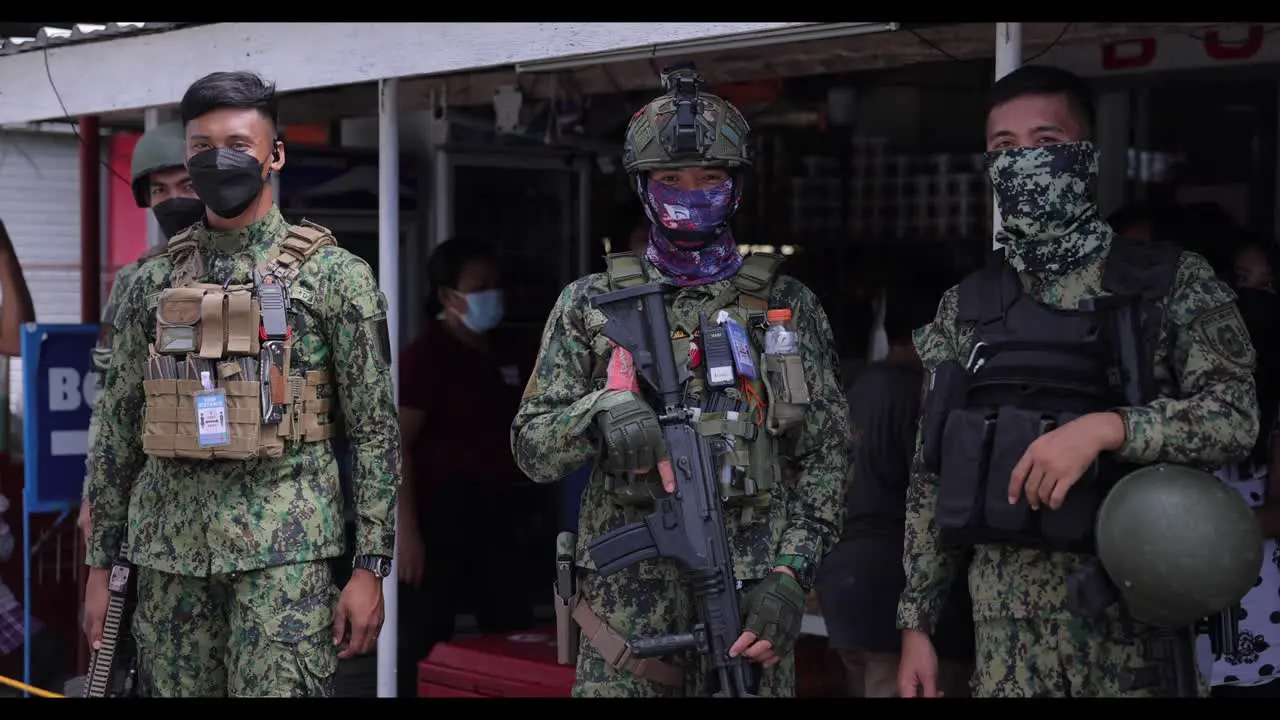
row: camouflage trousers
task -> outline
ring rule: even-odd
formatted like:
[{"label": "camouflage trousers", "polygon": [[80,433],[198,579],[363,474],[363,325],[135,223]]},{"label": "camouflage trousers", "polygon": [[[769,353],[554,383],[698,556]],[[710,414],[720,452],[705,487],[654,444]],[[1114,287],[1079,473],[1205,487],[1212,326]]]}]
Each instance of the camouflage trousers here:
[{"label": "camouflage trousers", "polygon": [[[972,682],[972,697],[1110,698],[1119,697],[1158,697],[1164,692],[1158,688],[1125,691],[1121,685],[1124,672],[1137,670],[1148,662],[1142,636],[1126,630],[1118,620],[1110,619],[1097,624],[1077,618],[1059,619],[978,619],[975,624],[976,668]],[[1201,680],[1200,696],[1208,696],[1208,687]]]},{"label": "camouflage trousers", "polygon": [[132,625],[138,648],[141,695],[151,697],[330,697],[338,660],[332,637],[332,618],[337,596],[328,561],[312,561],[243,572],[199,578],[138,568],[138,604]]},{"label": "camouflage trousers", "polygon": [[[607,624],[629,641],[637,638],[688,632],[696,622],[697,611],[692,592],[677,566],[666,559],[643,562],[605,578],[592,571],[578,568],[580,598]],[[656,683],[608,665],[583,632],[580,638],[573,697],[630,698],[689,697],[709,697],[707,667],[695,653],[664,657],[664,661],[685,666],[685,687],[678,688]],[[759,695],[773,697],[793,697],[795,681],[794,655],[789,655],[776,665],[761,672]]]}]

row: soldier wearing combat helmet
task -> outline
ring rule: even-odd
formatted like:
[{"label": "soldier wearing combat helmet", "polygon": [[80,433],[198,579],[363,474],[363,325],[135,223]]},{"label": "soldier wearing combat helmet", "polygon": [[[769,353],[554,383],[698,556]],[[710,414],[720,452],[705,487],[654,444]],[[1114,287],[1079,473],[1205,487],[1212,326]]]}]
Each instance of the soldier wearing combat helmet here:
[{"label": "soldier wearing combat helmet", "polygon": [[[203,203],[197,198],[185,165],[185,139],[181,122],[159,124],[143,134],[134,147],[131,164],[131,186],[137,207],[151,210],[165,240],[202,219],[205,211]],[[146,250],[140,258],[118,270],[102,313],[98,340],[92,352],[92,363],[101,383],[110,363],[114,325],[119,306],[135,273],[145,261],[164,252],[165,246],[163,242]],[[86,536],[91,532],[87,497],[82,503],[79,525]],[[89,434],[89,453],[93,452],[94,439],[97,435],[96,413],[91,419]],[[92,462],[91,454],[86,460],[87,466]]]},{"label": "soldier wearing combat helmet", "polygon": [[674,489],[674,479],[654,411],[602,332],[604,316],[589,303],[595,295],[650,282],[663,285],[675,357],[689,377],[685,396],[704,402],[709,388],[699,350],[701,313],[717,316],[720,309],[745,330],[759,368],[767,316],[779,323],[788,311],[799,340],[795,355],[776,355],[777,376],[754,378],[738,369],[735,417],[712,427],[714,412],[704,413],[700,432],[720,435],[734,450],[716,457],[717,472],[751,481],[722,487],[735,576],[742,584],[743,633],[729,652],[763,665],[759,695],[793,696],[794,666],[792,655],[814,566],[838,536],[849,449],[846,404],[838,378],[831,330],[817,297],[798,280],[776,273],[782,258],[768,253],[741,257],[730,226],[749,166],[748,125],[736,107],[700,88],[701,78],[689,67],[664,73],[665,93],[634,115],[625,135],[624,165],[652,224],[643,256],[625,252],[607,257],[608,271],[577,280],[562,292],[545,327],[539,357],[512,428],[512,450],[521,469],[536,482],[554,482],[592,459],[597,465],[582,497],[577,548],[569,548],[580,579],[571,602],[573,622],[580,626],[575,697],[652,697],[711,693],[694,657],[637,660],[622,650],[635,638],[686,631],[693,623],[693,597],[678,567],[668,559],[653,559],[605,578],[597,573],[586,549],[593,539],[648,513],[654,499]]}]

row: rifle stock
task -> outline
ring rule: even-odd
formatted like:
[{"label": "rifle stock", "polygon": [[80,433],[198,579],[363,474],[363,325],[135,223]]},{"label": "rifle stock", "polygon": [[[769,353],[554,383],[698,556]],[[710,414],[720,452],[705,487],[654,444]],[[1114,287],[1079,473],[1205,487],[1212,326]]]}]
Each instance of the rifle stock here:
[{"label": "rifle stock", "polygon": [[136,682],[135,654],[130,633],[130,625],[136,599],[136,568],[123,553],[113,565],[109,582],[109,600],[99,648],[91,653],[88,671],[85,677],[83,695],[87,698],[125,697],[134,694]]},{"label": "rifle stock", "polygon": [[682,405],[683,393],[673,352],[662,287],[653,283],[603,294],[592,299],[593,305],[607,317],[604,335],[633,354],[638,375],[645,380],[657,398],[657,412],[677,485],[674,493],[656,501],[654,510],[644,521],[628,524],[598,538],[587,548],[599,572],[606,576],[645,560],[661,557],[676,561],[689,571],[701,621],[688,632],[662,637],[631,639],[631,651],[635,657],[654,657],[694,649],[708,657],[719,685],[715,697],[756,697],[757,674],[743,657],[729,658],[728,650],[742,632],[742,619],[717,482],[714,472],[710,446],[693,425],[693,414]]}]

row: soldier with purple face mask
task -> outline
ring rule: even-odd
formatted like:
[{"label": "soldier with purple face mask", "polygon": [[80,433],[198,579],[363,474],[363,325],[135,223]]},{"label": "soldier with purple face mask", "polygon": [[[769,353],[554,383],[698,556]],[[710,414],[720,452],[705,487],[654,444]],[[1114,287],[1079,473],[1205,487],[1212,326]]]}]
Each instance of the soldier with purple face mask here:
[{"label": "soldier with purple face mask", "polygon": [[[627,129],[623,163],[651,224],[643,256],[624,251],[607,256],[608,271],[579,279],[564,289],[547,322],[538,359],[512,426],[512,450],[521,469],[536,482],[555,482],[590,460],[595,465],[581,501],[575,553],[576,591],[563,594],[581,638],[567,655],[576,655],[575,697],[628,697],[703,696],[713,694],[701,656],[689,652],[638,660],[629,651],[635,639],[686,632],[695,625],[695,601],[688,575],[672,560],[656,557],[603,577],[587,549],[600,536],[649,514],[655,500],[675,490],[674,475],[648,388],[637,385],[633,367],[604,334],[605,315],[590,304],[593,296],[653,282],[663,286],[672,346],[688,407],[699,407],[698,433],[713,440],[734,578],[740,586],[742,633],[727,651],[760,667],[759,696],[794,696],[794,648],[816,564],[838,538],[849,459],[847,412],[830,325],[816,296],[799,281],[777,273],[782,257],[770,254],[740,255],[730,224],[742,198],[743,182],[751,164],[747,123],[735,106],[705,91],[692,66],[664,72],[665,93],[636,113]],[[738,332],[743,359],[734,361],[734,374],[718,380],[707,367],[701,332],[702,317]],[[765,333],[771,322],[775,333],[789,314],[787,351],[766,349]]]}]

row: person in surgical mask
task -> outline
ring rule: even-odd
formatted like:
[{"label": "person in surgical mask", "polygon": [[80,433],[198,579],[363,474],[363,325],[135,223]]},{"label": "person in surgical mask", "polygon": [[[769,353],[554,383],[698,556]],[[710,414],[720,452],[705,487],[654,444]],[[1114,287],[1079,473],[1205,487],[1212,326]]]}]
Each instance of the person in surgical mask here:
[{"label": "person in surgical mask", "polygon": [[509,421],[516,409],[535,353],[500,326],[505,303],[495,248],[477,239],[460,237],[443,242],[432,253],[426,266],[429,288],[425,327],[401,355],[399,408],[404,477],[398,506],[399,638],[399,697],[416,697],[416,667],[436,643],[452,638],[457,614],[472,609],[482,634],[523,630],[532,623],[531,606],[521,595],[520,543],[515,540],[517,498],[514,490],[524,488],[507,446]]},{"label": "person in surgical mask", "polygon": [[[1092,91],[1069,71],[1026,65],[997,81],[988,95],[984,160],[1002,218],[996,238],[1004,248],[1004,262],[976,271],[944,294],[933,321],[913,333],[916,350],[929,376],[907,500],[904,558],[906,586],[899,602],[897,624],[903,633],[898,682],[901,697],[939,697],[938,659],[931,636],[955,574],[967,571],[973,604],[977,658],[971,689],[973,697],[1147,697],[1167,694],[1159,683],[1125,683],[1125,676],[1146,676],[1153,664],[1149,626],[1121,623],[1116,603],[1076,608],[1067,589],[1077,581],[1090,593],[1105,570],[1097,556],[1092,523],[1108,487],[1136,468],[1162,463],[1210,467],[1240,461],[1252,450],[1260,423],[1253,376],[1255,353],[1233,294],[1202,256],[1169,243],[1120,237],[1099,213]],[[1120,353],[1096,328],[1113,320],[1109,303],[1081,302],[1104,296],[1131,298],[1144,322],[1129,336],[1149,364],[1151,383],[1134,399],[1108,379]],[[1173,567],[1158,545],[1132,548],[1150,568]]]}]

